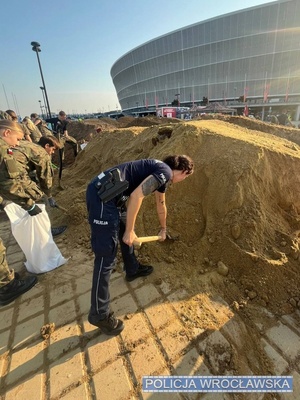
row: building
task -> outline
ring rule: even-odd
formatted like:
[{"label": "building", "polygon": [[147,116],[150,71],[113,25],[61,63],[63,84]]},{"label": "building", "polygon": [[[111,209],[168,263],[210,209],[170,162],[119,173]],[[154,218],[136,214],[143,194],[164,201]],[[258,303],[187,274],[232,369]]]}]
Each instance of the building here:
[{"label": "building", "polygon": [[300,111],[300,0],[280,0],[223,15],[182,28],[151,40],[135,48],[118,59],[111,68],[111,75],[122,110],[128,112],[139,114],[151,112],[158,107],[175,105],[186,106],[199,105],[205,97],[210,102],[219,102],[228,106],[232,105],[241,111],[245,108],[245,99],[251,112],[259,112],[263,114],[281,112],[285,107],[292,115],[292,119],[298,122]]}]

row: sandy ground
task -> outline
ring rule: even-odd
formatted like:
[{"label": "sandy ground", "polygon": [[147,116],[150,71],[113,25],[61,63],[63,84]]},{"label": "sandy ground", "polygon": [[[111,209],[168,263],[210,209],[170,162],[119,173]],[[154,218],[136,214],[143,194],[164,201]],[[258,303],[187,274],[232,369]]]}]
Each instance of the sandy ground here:
[{"label": "sandy ground", "polygon": [[[159,285],[161,279],[175,289],[184,289],[189,295],[182,308],[187,328],[218,329],[228,317],[228,310],[211,308],[209,298],[218,294],[225,299],[246,324],[243,353],[239,354],[240,360],[251,350],[254,354],[260,370],[265,370],[264,361],[259,348],[255,349],[255,338],[251,327],[258,323],[258,309],[264,308],[279,316],[291,313],[300,308],[299,241],[300,225],[300,163],[299,130],[271,125],[241,117],[214,116],[203,119],[188,121],[160,119],[153,117],[137,119],[126,117],[116,121],[105,119],[71,123],[69,134],[81,141],[85,140],[89,143],[74,161],[71,150],[66,149],[66,157],[62,183],[64,191],[55,186],[55,197],[59,205],[67,209],[67,214],[53,209],[50,216],[54,224],[67,223],[69,227],[64,240],[66,246],[79,248],[91,255],[85,200],[86,187],[91,178],[106,168],[125,161],[143,158],[162,158],[170,154],[186,154],[193,158],[195,163],[195,173],[187,180],[169,188],[167,193],[168,221],[169,234],[177,240],[144,244],[139,252],[140,261],[159,267],[160,277],[154,283]],[[148,196],[144,201],[138,216],[136,231],[139,236],[156,235],[159,229],[153,196]],[[242,373],[239,360],[232,358],[232,368]],[[119,257],[116,269],[122,271],[122,263]]]}]

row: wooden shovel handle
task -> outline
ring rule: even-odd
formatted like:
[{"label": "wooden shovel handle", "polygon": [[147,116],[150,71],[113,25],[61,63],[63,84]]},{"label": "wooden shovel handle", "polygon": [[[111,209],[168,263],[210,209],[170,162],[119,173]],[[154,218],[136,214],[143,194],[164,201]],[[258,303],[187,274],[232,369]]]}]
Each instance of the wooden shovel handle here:
[{"label": "wooden shovel handle", "polygon": [[154,241],[160,240],[161,238],[161,236],[147,236],[145,237],[140,237],[136,238],[136,240],[132,243],[137,244],[144,243]]}]

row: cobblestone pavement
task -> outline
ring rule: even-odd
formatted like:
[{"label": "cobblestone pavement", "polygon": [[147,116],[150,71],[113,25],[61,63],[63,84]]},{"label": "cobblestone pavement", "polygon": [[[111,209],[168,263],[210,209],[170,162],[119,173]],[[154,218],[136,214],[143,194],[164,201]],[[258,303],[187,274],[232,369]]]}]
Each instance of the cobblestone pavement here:
[{"label": "cobblestone pavement", "polygon": [[[233,394],[165,393],[143,393],[140,381],[144,375],[215,375],[214,360],[206,356],[215,345],[230,346],[238,352],[243,345],[239,339],[240,332],[247,327],[234,315],[219,331],[203,332],[195,329],[192,336],[185,333],[185,323],[180,312],[180,302],[184,300],[184,291],[174,291],[163,283],[157,287],[144,279],[138,279],[128,284],[119,272],[113,273],[111,281],[112,307],[116,315],[125,321],[125,328],[121,335],[114,337],[106,336],[87,322],[90,299],[91,278],[93,257],[77,247],[74,251],[78,252],[81,262],[75,265],[72,259],[65,265],[47,274],[40,275],[38,284],[11,304],[0,309],[0,344],[1,400],[50,400],[60,399],[69,400],[102,399],[107,400],[138,399],[215,399],[264,399],[264,394],[246,394],[237,396]],[[274,399],[300,399],[300,368],[299,364],[300,334],[300,313],[280,318],[273,327],[261,333],[261,343],[269,360],[273,363],[277,375],[294,375],[294,393],[274,394]],[[23,274],[25,270],[23,264],[24,256],[14,239],[6,215],[2,212],[0,216],[0,234],[7,248],[7,256],[10,267]],[[48,339],[43,340],[40,333],[40,327],[53,322],[57,327]],[[67,250],[63,238],[59,237],[57,243],[64,256]],[[228,307],[222,299],[217,299],[217,303],[212,301],[212,308],[219,304]],[[266,311],[266,318],[276,318]],[[254,374],[249,367],[249,375]],[[173,332],[180,332],[179,336]]]}]

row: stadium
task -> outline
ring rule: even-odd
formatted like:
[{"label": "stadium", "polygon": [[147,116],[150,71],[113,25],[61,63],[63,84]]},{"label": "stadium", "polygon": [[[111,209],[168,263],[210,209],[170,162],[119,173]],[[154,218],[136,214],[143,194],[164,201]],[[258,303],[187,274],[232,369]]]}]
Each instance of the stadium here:
[{"label": "stadium", "polygon": [[260,113],[263,119],[266,114],[288,111],[294,121],[299,121],[300,113],[300,29],[299,24],[300,0],[280,0],[230,13],[184,27],[149,41],[128,52],[117,60],[111,68],[111,75],[122,111],[126,113],[134,113],[142,115],[155,112],[156,108],[168,106],[193,107],[217,102],[227,107],[233,107],[241,114],[245,107],[249,108],[253,114]]}]

